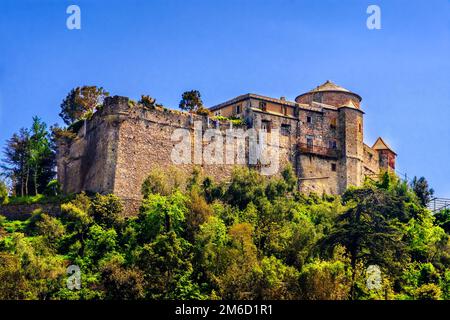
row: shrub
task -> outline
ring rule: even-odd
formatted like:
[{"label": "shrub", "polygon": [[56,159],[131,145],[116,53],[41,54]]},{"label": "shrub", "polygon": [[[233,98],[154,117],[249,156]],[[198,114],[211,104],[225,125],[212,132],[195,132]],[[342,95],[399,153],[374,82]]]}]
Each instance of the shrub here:
[{"label": "shrub", "polygon": [[106,298],[120,300],[135,300],[144,298],[145,291],[144,290],[144,277],[143,272],[136,268],[126,268],[116,261],[112,261],[103,266],[101,273],[103,281],[103,285],[106,291]]},{"label": "shrub", "polygon": [[96,194],[96,196],[92,199],[90,207],[90,212],[96,222],[103,227],[110,228],[115,226],[119,226],[123,221],[121,214],[123,210],[123,206],[120,200],[117,196],[111,194],[105,195]]},{"label": "shrub", "polygon": [[61,192],[61,186],[58,180],[54,179],[48,183],[44,192],[45,195],[48,196],[56,196],[60,194]]},{"label": "shrub", "polygon": [[2,204],[6,204],[8,201],[8,189],[6,185],[3,181],[0,181],[0,205]]},{"label": "shrub", "polygon": [[435,284],[425,284],[416,289],[415,294],[415,298],[419,300],[440,300],[442,295],[442,293],[440,287]]},{"label": "shrub", "polygon": [[165,171],[158,168],[152,170],[149,175],[145,180],[142,185],[141,192],[144,198],[148,198],[152,194],[168,195],[172,194],[175,190],[179,189],[183,189],[184,175],[177,169],[172,167]]},{"label": "shrub", "polygon": [[315,262],[305,265],[300,276],[301,298],[308,300],[342,300],[348,298],[348,294],[350,290],[350,276],[346,270],[344,263],[339,261],[332,262],[328,261],[315,261]]},{"label": "shrub", "polygon": [[53,244],[63,237],[65,230],[64,225],[56,218],[50,216],[46,214],[42,214],[40,220],[36,222],[36,230],[38,234],[43,236],[47,239],[49,244]]}]

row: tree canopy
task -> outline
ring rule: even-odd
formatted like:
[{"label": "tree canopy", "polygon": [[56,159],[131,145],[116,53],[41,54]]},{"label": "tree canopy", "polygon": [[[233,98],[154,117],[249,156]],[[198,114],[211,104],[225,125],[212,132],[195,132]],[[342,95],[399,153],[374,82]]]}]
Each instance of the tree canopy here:
[{"label": "tree canopy", "polygon": [[96,110],[96,109],[102,105],[104,98],[110,94],[101,87],[93,86],[83,86],[81,87],[77,87],[71,90],[61,104],[61,111],[59,115],[66,125],[70,125],[78,120],[89,118]]},{"label": "tree canopy", "polygon": [[7,141],[4,151],[3,165],[1,166],[6,176],[12,183],[13,189],[13,193],[20,196],[35,195],[45,192],[50,181],[54,178],[56,161],[55,156],[56,152],[54,144],[52,142],[52,138],[46,124],[39,117],[33,117],[31,128],[22,128]]},{"label": "tree canopy", "polygon": [[179,108],[182,110],[187,111],[192,113],[203,114],[207,114],[209,113],[208,109],[204,107],[200,92],[197,90],[190,90],[192,91],[187,91],[182,94],[182,98],[179,104]]},{"label": "tree canopy", "polygon": [[[151,171],[142,188],[144,198],[138,216],[128,216],[118,197],[111,195],[80,195],[62,205],[62,215],[56,218],[39,211],[26,221],[0,221],[0,296],[9,299],[343,299],[450,299],[450,249],[447,211],[433,216],[424,206],[412,187],[387,172],[375,180],[367,180],[363,187],[349,189],[342,197],[298,193],[291,168],[287,167],[280,177],[265,177],[248,168],[236,168],[229,183],[218,183],[195,169],[191,176],[176,176],[175,169]],[[70,290],[65,286],[67,265],[77,265],[84,277],[81,290]]]}]

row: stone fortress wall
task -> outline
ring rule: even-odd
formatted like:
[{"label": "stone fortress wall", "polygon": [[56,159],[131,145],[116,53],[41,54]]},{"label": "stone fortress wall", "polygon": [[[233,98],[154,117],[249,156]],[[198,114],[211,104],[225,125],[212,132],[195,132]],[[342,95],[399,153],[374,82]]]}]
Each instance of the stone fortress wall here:
[{"label": "stone fortress wall", "polygon": [[[372,148],[363,143],[363,112],[360,107],[361,97],[330,82],[296,98],[294,103],[283,98],[277,99],[251,94],[243,95],[211,108],[210,112],[217,116],[233,117],[242,119],[242,129],[266,130],[269,143],[273,132],[280,132],[279,161],[278,174],[287,163],[291,163],[297,175],[301,192],[341,194],[351,185],[360,186],[367,175],[374,175],[385,169],[395,169],[395,154],[380,137]],[[173,165],[171,154],[177,141],[172,141],[171,137],[175,130],[182,129],[189,131],[193,142],[196,136],[195,123],[201,123],[202,131],[213,128],[224,131],[232,126],[228,121],[217,122],[207,117],[162,108],[148,109],[124,97],[106,97],[103,107],[94,114],[92,118],[80,124],[75,138],[59,140],[57,157],[58,177],[64,192],[73,193],[85,191],[116,194],[135,210],[141,200],[141,185],[152,169],[158,167],[163,169]],[[191,163],[175,165],[188,175],[195,166],[200,166],[204,174],[220,180],[229,178],[234,165],[197,163]]]}]

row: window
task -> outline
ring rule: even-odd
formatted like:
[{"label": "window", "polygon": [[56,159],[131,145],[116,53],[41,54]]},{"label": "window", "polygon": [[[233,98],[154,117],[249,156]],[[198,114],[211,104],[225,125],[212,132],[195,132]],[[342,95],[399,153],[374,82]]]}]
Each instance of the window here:
[{"label": "window", "polygon": [[266,120],[262,120],[261,127],[261,129],[267,131],[269,134],[271,131],[271,126],[270,121]]},{"label": "window", "polygon": [[307,136],[307,147],[309,148],[313,148],[313,137],[311,136]]},{"label": "window", "polygon": [[362,131],[362,125],[360,122],[358,125],[359,131],[360,134]]},{"label": "window", "polygon": [[331,170],[332,172],[336,172],[337,171],[337,167],[336,163],[332,163],[331,166]]},{"label": "window", "polygon": [[329,140],[329,148],[332,149],[337,149],[337,142],[335,140],[331,140],[330,142]]},{"label": "window", "polygon": [[286,106],[282,106],[282,111],[283,115],[287,115],[287,107]]},{"label": "window", "polygon": [[242,113],[241,112],[241,105],[236,105],[235,109],[235,113],[238,114]]},{"label": "window", "polygon": [[322,103],[322,93],[320,92],[318,92],[314,94],[313,97],[313,101],[315,102]]},{"label": "window", "polygon": [[281,135],[285,136],[289,136],[291,131],[291,126],[288,124],[282,124],[281,127],[281,131],[280,129]]},{"label": "window", "polygon": [[337,119],[335,118],[331,118],[330,121],[330,128],[332,129],[336,129],[337,125]]},{"label": "window", "polygon": [[266,111],[266,103],[262,101],[260,103],[259,101],[259,106],[262,111]]},{"label": "window", "polygon": [[306,118],[306,122],[310,124],[312,123],[312,117],[311,116],[307,116]]}]

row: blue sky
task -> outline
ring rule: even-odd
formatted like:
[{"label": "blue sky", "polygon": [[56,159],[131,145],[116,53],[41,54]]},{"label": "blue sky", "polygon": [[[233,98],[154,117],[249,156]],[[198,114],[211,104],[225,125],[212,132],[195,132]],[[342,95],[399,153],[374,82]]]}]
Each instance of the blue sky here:
[{"label": "blue sky", "polygon": [[[182,91],[199,89],[206,105],[210,106],[241,94],[250,92],[276,97],[285,96],[292,99],[329,79],[362,95],[365,113],[365,140],[370,145],[381,135],[398,153],[398,170],[412,176],[426,176],[438,195],[450,198],[450,0],[419,1],[379,0],[308,1],[292,0],[214,0],[82,1],[44,0],[38,1],[0,0],[0,145],[22,126],[29,126],[33,115],[38,115],[50,124],[58,122],[59,105],[71,88],[82,85],[101,85],[112,94],[122,95],[137,99],[142,94],[149,94],[168,107],[176,108]],[[67,30],[66,25],[66,9],[71,3],[81,7],[81,30]],[[370,30],[366,28],[367,6],[375,4],[381,8],[382,30]]]}]

